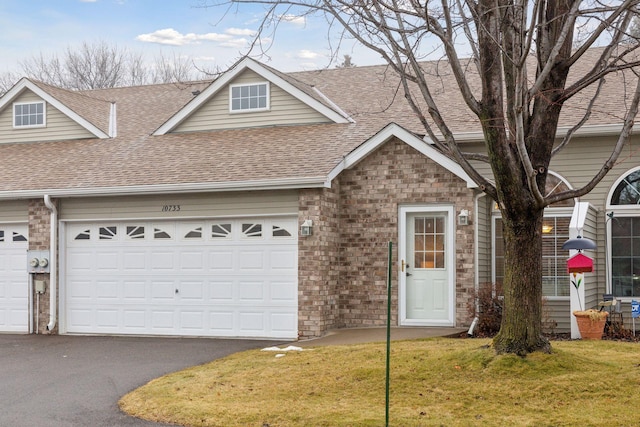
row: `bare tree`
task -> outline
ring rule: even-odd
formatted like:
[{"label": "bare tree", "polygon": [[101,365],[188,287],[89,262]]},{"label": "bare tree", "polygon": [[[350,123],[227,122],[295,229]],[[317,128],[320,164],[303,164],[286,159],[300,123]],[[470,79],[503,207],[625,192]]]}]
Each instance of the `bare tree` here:
[{"label": "bare tree", "polygon": [[352,62],[352,58],[350,55],[346,54],[344,55],[343,56],[343,62],[337,65],[336,68],[349,68],[354,67],[357,65]]},{"label": "bare tree", "polygon": [[[584,195],[593,189],[613,166],[629,136],[638,108],[640,92],[638,40],[628,35],[629,24],[638,13],[638,0],[611,1],[591,0],[447,0],[435,1],[399,0],[232,0],[220,2],[210,2],[208,6],[254,3],[265,4],[265,14],[257,38],[270,29],[274,30],[281,16],[324,14],[333,29],[378,53],[398,75],[406,98],[428,135],[443,152],[457,161],[482,190],[496,201],[502,214],[505,239],[504,311],[501,329],[493,342],[496,352],[522,354],[551,348],[542,331],[542,221],[544,208],[555,202]],[[583,187],[553,194],[545,194],[548,167],[553,156],[570,142],[572,136],[587,120],[604,84],[604,78],[612,73],[625,73],[625,80],[632,83],[629,102],[619,121],[621,130],[614,147],[603,165]],[[484,134],[485,154],[464,153],[441,107],[434,97],[441,82],[425,72],[421,60],[440,47],[467,108],[478,120]],[[578,95],[586,99],[584,113],[556,146],[559,118],[566,102]],[[600,58],[580,69],[576,66],[587,50],[599,44]],[[476,166],[480,161],[488,163],[492,171],[491,177],[481,174]]]},{"label": "bare tree", "polygon": [[20,62],[20,71],[7,73],[0,75],[0,94],[10,89],[20,77],[28,77],[63,88],[75,90],[84,90],[158,83],[180,82],[209,77],[206,71],[197,68],[191,59],[177,56],[169,57],[161,54],[149,63],[142,54],[129,51],[103,41],[93,43],[83,42],[79,47],[68,47],[63,55],[47,57],[41,53]]}]

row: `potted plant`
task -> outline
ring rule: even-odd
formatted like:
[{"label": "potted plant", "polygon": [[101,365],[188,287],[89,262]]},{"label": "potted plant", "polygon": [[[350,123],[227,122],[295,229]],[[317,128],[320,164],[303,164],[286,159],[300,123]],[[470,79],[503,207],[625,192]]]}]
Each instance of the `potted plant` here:
[{"label": "potted plant", "polygon": [[[582,308],[582,304],[579,298],[579,292],[578,295],[578,299],[581,309],[572,312],[576,319],[579,331],[582,339],[597,340],[601,340],[608,314],[608,312],[593,309],[583,310]],[[582,282],[582,277],[578,278],[576,273],[572,274],[571,284],[578,290]]]}]

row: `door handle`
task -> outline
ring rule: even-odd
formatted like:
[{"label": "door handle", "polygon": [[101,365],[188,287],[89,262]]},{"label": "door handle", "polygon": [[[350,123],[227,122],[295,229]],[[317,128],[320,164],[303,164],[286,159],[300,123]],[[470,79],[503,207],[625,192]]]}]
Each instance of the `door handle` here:
[{"label": "door handle", "polygon": [[410,276],[412,276],[412,274],[408,272],[405,273],[407,277]]}]

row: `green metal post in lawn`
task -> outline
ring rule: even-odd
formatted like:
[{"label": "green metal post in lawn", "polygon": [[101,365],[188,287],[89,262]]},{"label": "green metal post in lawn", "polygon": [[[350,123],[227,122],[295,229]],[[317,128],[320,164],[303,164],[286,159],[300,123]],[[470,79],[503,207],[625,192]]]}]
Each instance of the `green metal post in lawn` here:
[{"label": "green metal post in lawn", "polygon": [[390,335],[391,327],[391,290],[392,268],[392,243],[390,240],[388,248],[388,293],[387,316],[387,336],[386,359],[386,390],[385,422],[385,426],[389,427],[389,397],[390,375],[390,351],[391,333]]}]

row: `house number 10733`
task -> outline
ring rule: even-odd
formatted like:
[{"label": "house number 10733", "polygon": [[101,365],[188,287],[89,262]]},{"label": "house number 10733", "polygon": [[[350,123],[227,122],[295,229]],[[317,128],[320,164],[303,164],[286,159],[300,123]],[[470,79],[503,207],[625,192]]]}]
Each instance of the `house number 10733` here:
[{"label": "house number 10733", "polygon": [[163,205],[161,211],[164,212],[177,212],[181,210],[181,206],[179,205]]}]

